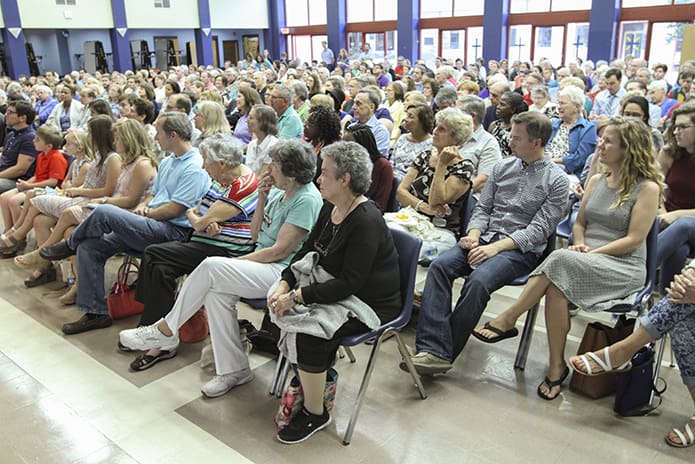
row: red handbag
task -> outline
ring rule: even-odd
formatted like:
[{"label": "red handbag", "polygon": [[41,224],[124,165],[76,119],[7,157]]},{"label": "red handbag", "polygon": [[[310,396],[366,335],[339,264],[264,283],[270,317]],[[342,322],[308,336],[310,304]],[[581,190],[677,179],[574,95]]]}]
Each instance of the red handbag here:
[{"label": "red handbag", "polygon": [[[107,298],[108,314],[114,320],[128,317],[132,315],[141,314],[144,310],[144,305],[135,300],[135,294],[139,267],[134,258],[127,257],[118,269],[117,280],[114,284]],[[128,279],[132,273],[135,275],[135,280],[129,284]]]},{"label": "red handbag", "polygon": [[180,341],[186,343],[197,343],[207,338],[209,331],[208,321],[205,307],[203,306],[189,319],[179,328],[179,335]]}]

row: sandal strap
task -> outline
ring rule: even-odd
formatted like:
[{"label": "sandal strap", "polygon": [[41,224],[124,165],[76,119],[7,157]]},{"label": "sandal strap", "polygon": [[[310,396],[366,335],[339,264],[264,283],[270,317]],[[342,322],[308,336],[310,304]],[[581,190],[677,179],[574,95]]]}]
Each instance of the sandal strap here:
[{"label": "sandal strap", "polygon": [[[688,446],[692,445],[695,441],[695,437],[689,423],[685,424],[684,429],[687,434],[687,436],[677,428],[674,428],[672,431],[678,438],[681,446]],[[690,418],[694,421],[695,419]]]},{"label": "sandal strap", "polygon": [[604,372],[608,372],[612,370],[610,362],[610,357],[608,353],[608,346],[603,350],[605,361],[598,357],[596,353],[592,352],[585,354],[592,359],[595,363],[599,365]]},{"label": "sandal strap", "polygon": [[592,370],[591,365],[587,356],[585,355],[581,355],[577,357],[582,362],[585,369],[585,373],[588,375],[592,375]]}]

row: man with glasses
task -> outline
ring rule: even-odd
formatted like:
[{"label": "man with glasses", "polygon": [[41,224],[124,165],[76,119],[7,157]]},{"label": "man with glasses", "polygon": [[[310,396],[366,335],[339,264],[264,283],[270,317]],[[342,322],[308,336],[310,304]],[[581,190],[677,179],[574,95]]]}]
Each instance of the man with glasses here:
[{"label": "man with glasses", "polygon": [[11,128],[4,142],[2,153],[0,157],[0,194],[16,187],[17,179],[25,180],[33,176],[35,161],[38,153],[34,146],[35,131],[32,125],[36,114],[30,103],[23,101],[9,101],[5,116],[6,125]]},{"label": "man with glasses", "polygon": [[293,96],[293,92],[288,86],[282,85],[278,85],[273,88],[271,92],[271,100],[270,105],[276,112],[278,119],[278,138],[282,139],[299,138],[303,135],[303,124],[292,104]]}]

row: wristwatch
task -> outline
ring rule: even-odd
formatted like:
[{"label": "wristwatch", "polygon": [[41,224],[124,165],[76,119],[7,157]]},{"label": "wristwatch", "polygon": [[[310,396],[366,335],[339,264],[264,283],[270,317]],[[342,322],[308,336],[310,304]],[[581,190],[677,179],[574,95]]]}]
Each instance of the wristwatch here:
[{"label": "wristwatch", "polygon": [[292,289],[289,294],[291,299],[294,302],[292,303],[298,304],[300,303],[298,297],[296,290]]}]

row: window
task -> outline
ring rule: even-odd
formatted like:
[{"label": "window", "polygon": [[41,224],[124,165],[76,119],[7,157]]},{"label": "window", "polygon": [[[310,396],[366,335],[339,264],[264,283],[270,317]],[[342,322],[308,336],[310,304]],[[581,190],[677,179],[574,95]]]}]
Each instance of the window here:
[{"label": "window", "polygon": [[437,57],[439,48],[439,29],[420,29],[420,57],[430,68],[434,68],[435,57]]},{"label": "window", "polygon": [[171,8],[170,4],[170,0],[154,0],[154,7],[157,8]]},{"label": "window", "polygon": [[678,72],[677,65],[680,61],[681,57],[681,50],[683,43],[683,35],[684,29],[687,23],[655,23],[652,25],[651,42],[649,52],[649,60],[651,64],[660,63],[668,64],[668,72],[666,79],[670,82],[675,82]]},{"label": "window", "polygon": [[75,6],[76,4],[76,0],[56,0],[56,5],[65,6]]},{"label": "window", "polygon": [[530,61],[531,45],[531,35],[532,25],[516,25],[510,27],[509,34],[509,47],[508,56],[510,60]]},{"label": "window", "polygon": [[325,25],[327,21],[326,4],[325,0],[285,0],[285,21],[287,26],[292,27],[298,27],[312,25]]},{"label": "window", "polygon": [[535,27],[535,33],[534,62],[539,62],[543,59],[547,59],[556,64],[563,63],[563,56],[562,58],[564,39],[564,26],[552,26],[550,27]]},{"label": "window", "polygon": [[518,13],[541,12],[545,12],[550,11],[550,6],[551,0],[510,0],[510,13]]},{"label": "window", "polygon": [[467,16],[484,15],[484,0],[455,0],[454,5],[454,16]]},{"label": "window", "polygon": [[588,49],[588,45],[589,23],[567,23],[567,32],[565,54],[565,62],[569,62],[579,58],[586,62]]},{"label": "window", "polygon": [[627,7],[636,7],[651,6],[655,6],[671,4],[673,2],[670,0],[622,0],[622,7],[626,8]]},{"label": "window", "polygon": [[634,58],[644,58],[646,50],[646,41],[648,24],[647,21],[625,21],[620,24],[619,44],[618,55],[621,59],[624,59],[626,55],[630,55]]},{"label": "window", "polygon": [[459,58],[463,60],[465,57],[465,44],[466,30],[444,30],[442,33],[442,57],[451,60],[452,62]]},{"label": "window", "polygon": [[484,56],[483,43],[483,27],[468,27],[467,47],[466,64],[474,63],[477,59]]},{"label": "window", "polygon": [[483,15],[484,11],[484,0],[430,0],[421,2],[420,11],[420,18],[447,18],[453,16],[457,17]]},{"label": "window", "polygon": [[348,23],[368,22],[381,21],[395,21],[397,18],[397,11],[398,7],[397,0],[346,0],[347,18]]},{"label": "window", "polygon": [[591,4],[591,0],[552,0],[551,11],[559,11],[582,10],[590,10],[592,5]]}]

